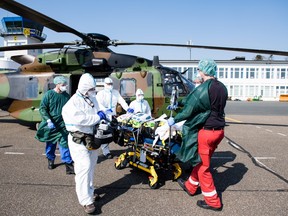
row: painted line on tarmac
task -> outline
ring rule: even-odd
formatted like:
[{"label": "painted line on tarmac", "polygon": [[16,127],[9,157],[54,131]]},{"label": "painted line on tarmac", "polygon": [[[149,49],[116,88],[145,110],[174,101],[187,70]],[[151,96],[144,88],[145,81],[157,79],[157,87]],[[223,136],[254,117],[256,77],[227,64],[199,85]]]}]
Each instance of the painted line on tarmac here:
[{"label": "painted line on tarmac", "polygon": [[241,123],[242,121],[231,118],[225,117],[226,120],[229,120],[234,122]]},{"label": "painted line on tarmac", "polygon": [[[9,155],[25,155],[25,153],[21,152],[4,152],[4,154]],[[60,156],[60,154],[55,154],[56,156]],[[47,155],[45,154],[41,154],[45,156]]]},{"label": "painted line on tarmac", "polygon": [[24,153],[18,152],[5,152],[4,154],[17,155],[24,155]]},{"label": "painted line on tarmac", "polygon": [[[279,135],[286,137],[288,135],[281,133],[276,133]],[[273,132],[273,131],[269,129],[264,129],[268,132]],[[256,126],[256,128],[261,129],[261,127],[260,126]]]},{"label": "painted line on tarmac", "polygon": [[288,136],[286,134],[278,133],[276,134],[283,136]]}]

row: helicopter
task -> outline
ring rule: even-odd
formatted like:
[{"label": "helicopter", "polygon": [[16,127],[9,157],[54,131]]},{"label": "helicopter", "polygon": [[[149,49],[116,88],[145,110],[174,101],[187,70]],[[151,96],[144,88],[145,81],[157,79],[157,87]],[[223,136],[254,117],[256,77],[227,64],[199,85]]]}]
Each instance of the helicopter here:
[{"label": "helicopter", "polygon": [[[136,89],[140,88],[144,91],[145,99],[149,102],[153,116],[155,117],[167,112],[166,107],[169,105],[172,88],[177,87],[180,99],[186,96],[195,88],[192,82],[188,81],[181,73],[171,68],[162,66],[159,62],[159,58],[156,56],[151,60],[136,56],[118,53],[112,51],[108,46],[127,46],[131,45],[146,46],[160,46],[194,48],[259,53],[275,55],[281,55],[288,56],[288,52],[282,51],[252,49],[210,46],[179,44],[149,43],[127,42],[116,40],[111,40],[108,36],[97,33],[82,33],[64,24],[26,6],[15,1],[7,0],[1,0],[0,7],[20,16],[34,21],[56,32],[63,32],[73,34],[82,39],[70,42],[44,43],[0,47],[0,51],[12,51],[34,49],[56,49],[38,55],[34,59],[30,56],[14,56],[10,58],[22,65],[15,71],[10,71],[0,74],[0,109],[6,110],[15,118],[23,121],[36,123],[41,121],[41,117],[39,111],[40,102],[46,91],[54,88],[53,80],[55,76],[62,75],[67,79],[68,88],[68,93],[71,95],[76,92],[79,80],[83,73],[90,73],[95,79],[102,78],[109,76],[113,79],[114,88],[119,90],[120,94],[126,99],[128,103],[135,98]],[[119,106],[116,112],[121,113]]]}]

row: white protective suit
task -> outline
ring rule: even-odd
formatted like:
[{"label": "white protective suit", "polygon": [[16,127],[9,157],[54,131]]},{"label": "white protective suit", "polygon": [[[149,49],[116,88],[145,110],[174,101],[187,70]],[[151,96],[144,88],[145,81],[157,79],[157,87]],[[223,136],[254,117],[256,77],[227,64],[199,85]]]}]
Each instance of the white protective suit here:
[{"label": "white protective suit", "polygon": [[[113,110],[111,115],[116,115],[116,107],[118,102],[126,112],[128,108],[129,108],[127,103],[126,102],[117,90],[113,89],[113,81],[112,79],[107,77],[104,81],[104,89],[98,92],[96,96],[96,98],[98,102],[101,107],[104,107],[105,111],[109,109]],[[110,154],[109,143],[107,144],[102,144],[101,147],[104,157],[105,156],[109,154]]]},{"label": "white protective suit", "polygon": [[151,110],[149,104],[144,98],[144,94],[142,90],[141,89],[137,89],[136,94],[136,100],[135,100],[130,103],[129,108],[133,109],[135,114],[139,112],[147,114],[151,116]]},{"label": "white protective suit", "polygon": [[[89,134],[93,134],[93,126],[99,122],[101,118],[96,114],[99,110],[99,106],[95,98],[96,92],[88,97],[86,93],[91,89],[97,87],[93,77],[90,74],[86,73],[81,76],[79,81],[78,88],[76,92],[64,106],[62,112],[63,119],[65,123],[66,129],[70,132],[80,131]],[[78,144],[73,142],[71,134],[69,132],[68,139],[68,145],[70,150],[71,156],[74,162],[75,175],[76,191],[79,203],[83,206],[85,205],[89,205],[94,202],[93,198],[94,192],[94,187],[93,180],[94,172],[98,157],[98,150],[89,150],[82,144],[84,143]]]}]

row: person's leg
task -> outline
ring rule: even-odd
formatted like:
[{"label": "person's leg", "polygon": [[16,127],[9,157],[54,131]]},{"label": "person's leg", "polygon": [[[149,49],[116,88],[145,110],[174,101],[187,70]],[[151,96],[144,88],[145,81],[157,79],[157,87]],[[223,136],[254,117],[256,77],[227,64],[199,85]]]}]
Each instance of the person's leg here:
[{"label": "person's leg", "polygon": [[202,163],[201,167],[199,167],[198,173],[199,181],[203,196],[206,203],[208,205],[214,208],[221,208],[222,205],[219,197],[218,196],[214,183],[212,175],[210,171],[210,163],[212,155],[216,148],[219,143],[220,143],[224,136],[224,131],[215,131],[201,130],[199,131],[198,142],[198,150]]},{"label": "person's leg", "polygon": [[189,193],[194,195],[196,192],[199,186],[198,171],[202,164],[203,163],[200,163],[194,167],[191,173],[189,178],[188,179],[185,183],[185,186],[189,192]]},{"label": "person's leg", "polygon": [[89,173],[89,184],[90,186],[89,191],[89,195],[94,197],[92,198],[95,198],[94,190],[95,191],[93,180],[94,178],[94,174],[98,158],[98,150],[92,150],[91,152],[90,150],[90,155],[91,167]]},{"label": "person's leg", "polygon": [[55,168],[54,161],[56,157],[55,153],[56,147],[56,143],[50,142],[46,142],[45,153],[48,160],[48,169],[53,169]]},{"label": "person's leg", "polygon": [[93,192],[91,195],[91,188],[90,183],[91,173],[90,175],[91,169],[91,162],[90,157],[91,151],[87,150],[87,148],[82,144],[78,144],[74,142],[73,143],[72,137],[69,133],[68,138],[68,143],[70,151],[71,156],[74,162],[75,180],[76,188],[76,192],[78,199],[79,203],[83,206],[88,206],[92,204],[93,204],[94,200],[93,199]]},{"label": "person's leg", "polygon": [[45,153],[48,160],[52,160],[54,161],[56,157],[55,153],[56,147],[56,143],[50,142],[46,142],[46,144]]},{"label": "person's leg", "polygon": [[70,152],[68,145],[68,141],[66,139],[62,138],[61,138],[59,142],[59,149],[62,163],[71,164],[73,161],[71,157]]},{"label": "person's leg", "polygon": [[104,156],[109,159],[113,158],[113,156],[110,151],[109,146],[109,144],[102,144],[101,147],[102,151]]}]

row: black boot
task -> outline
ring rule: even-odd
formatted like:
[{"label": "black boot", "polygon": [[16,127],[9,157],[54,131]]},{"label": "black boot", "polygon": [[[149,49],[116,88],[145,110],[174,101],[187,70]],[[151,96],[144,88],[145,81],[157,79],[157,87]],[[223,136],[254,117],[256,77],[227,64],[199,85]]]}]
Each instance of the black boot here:
[{"label": "black boot", "polygon": [[48,169],[52,170],[53,169],[55,168],[54,164],[54,160],[49,160],[48,158]]},{"label": "black boot", "polygon": [[66,169],[66,174],[68,175],[75,174],[74,169],[73,163],[67,164],[69,163],[65,163]]}]

